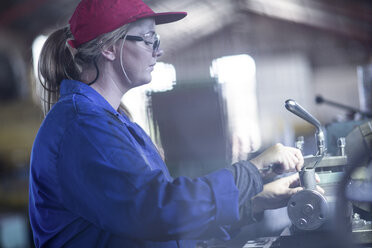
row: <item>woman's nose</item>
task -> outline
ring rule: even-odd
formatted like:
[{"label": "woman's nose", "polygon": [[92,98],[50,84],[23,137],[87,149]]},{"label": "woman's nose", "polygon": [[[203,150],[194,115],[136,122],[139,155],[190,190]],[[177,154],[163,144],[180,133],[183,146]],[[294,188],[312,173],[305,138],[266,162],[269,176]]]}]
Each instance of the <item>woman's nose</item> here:
[{"label": "woman's nose", "polygon": [[155,57],[159,57],[163,55],[164,51],[163,50],[159,48],[158,50],[157,48],[157,50],[153,52],[153,56]]}]

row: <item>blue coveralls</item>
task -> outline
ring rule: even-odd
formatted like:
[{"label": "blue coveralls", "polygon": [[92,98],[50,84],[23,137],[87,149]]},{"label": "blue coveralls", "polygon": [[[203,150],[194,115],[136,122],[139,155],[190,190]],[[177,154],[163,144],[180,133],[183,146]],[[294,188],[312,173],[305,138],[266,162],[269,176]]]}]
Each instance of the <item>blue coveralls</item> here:
[{"label": "blue coveralls", "polygon": [[230,226],[239,221],[238,197],[239,193],[230,170],[223,169],[196,179],[181,177],[173,179],[153,143],[143,130],[124,115],[114,110],[104,98],[91,87],[81,82],[70,80],[65,80],[61,82],[60,98],[46,117],[41,126],[34,143],[31,155],[29,206],[30,220],[36,247],[127,247],[131,248],[142,247],[193,247],[191,240],[204,239],[214,237],[230,239]]}]

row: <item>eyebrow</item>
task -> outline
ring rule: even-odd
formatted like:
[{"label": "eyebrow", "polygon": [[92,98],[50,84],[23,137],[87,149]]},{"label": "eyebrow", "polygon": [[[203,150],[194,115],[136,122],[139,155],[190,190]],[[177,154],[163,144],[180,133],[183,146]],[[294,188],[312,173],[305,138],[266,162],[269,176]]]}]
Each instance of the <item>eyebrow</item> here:
[{"label": "eyebrow", "polygon": [[151,35],[151,37],[155,35],[157,33],[153,30],[149,31],[145,33],[142,33],[142,35],[147,36],[147,35]]}]

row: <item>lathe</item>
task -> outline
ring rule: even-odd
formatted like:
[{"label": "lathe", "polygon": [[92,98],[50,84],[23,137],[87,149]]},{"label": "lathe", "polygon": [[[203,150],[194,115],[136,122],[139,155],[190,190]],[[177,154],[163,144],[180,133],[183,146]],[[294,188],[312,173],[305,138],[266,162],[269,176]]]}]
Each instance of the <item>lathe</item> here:
[{"label": "lathe", "polygon": [[[304,189],[291,197],[287,206],[287,210],[292,226],[284,231],[282,235],[261,246],[243,246],[247,247],[273,247],[300,248],[315,247],[319,248],[332,247],[344,248],[357,247],[372,247],[372,224],[371,220],[372,192],[372,169],[368,165],[372,151],[372,121],[366,121],[356,124],[352,131],[344,137],[336,137],[337,140],[327,140],[325,135],[326,129],[310,114],[306,110],[293,100],[287,100],[285,106],[289,111],[315,126],[316,130],[315,136],[317,148],[317,154],[304,156],[304,166],[299,173],[301,185]],[[315,172],[321,180],[320,186],[325,190],[324,196],[316,190]],[[337,143],[337,149],[332,147],[333,153],[327,153],[327,143]],[[296,142],[296,148],[303,149],[303,138],[299,137]],[[362,173],[355,173],[360,168],[364,168]]]},{"label": "lathe", "polygon": [[[294,100],[287,100],[284,105],[289,111],[315,126],[316,153],[312,155],[304,155],[304,168],[299,172],[301,186],[305,189],[293,195],[289,200],[287,206],[287,211],[291,226],[285,229],[279,236],[271,237],[263,237],[248,241],[244,245],[237,242],[224,243],[218,242],[213,242],[197,247],[218,248],[339,248],[372,247],[372,165],[370,165],[372,152],[372,120],[368,119],[334,124],[324,127],[307,111]],[[300,135],[294,143],[297,148],[303,151],[304,143],[304,137]],[[324,189],[324,195],[317,191],[317,184],[315,178],[315,173],[321,178],[318,185]],[[276,222],[275,218],[269,221]]]}]

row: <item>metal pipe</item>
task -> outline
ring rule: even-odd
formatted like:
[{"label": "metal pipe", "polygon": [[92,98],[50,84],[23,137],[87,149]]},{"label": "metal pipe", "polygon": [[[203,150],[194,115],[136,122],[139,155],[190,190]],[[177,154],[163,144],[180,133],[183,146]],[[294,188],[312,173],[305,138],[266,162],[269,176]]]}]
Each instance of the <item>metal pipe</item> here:
[{"label": "metal pipe", "polygon": [[[341,108],[352,112],[354,113],[358,113],[365,117],[371,118],[372,116],[372,112],[371,112],[367,110],[364,111],[353,107],[338,103],[328,100],[324,99],[322,96],[318,95],[317,97],[316,95],[315,102],[318,104],[327,103],[325,104],[331,105],[335,107]],[[367,109],[366,107],[365,109]],[[360,94],[361,96],[361,93]]]}]

